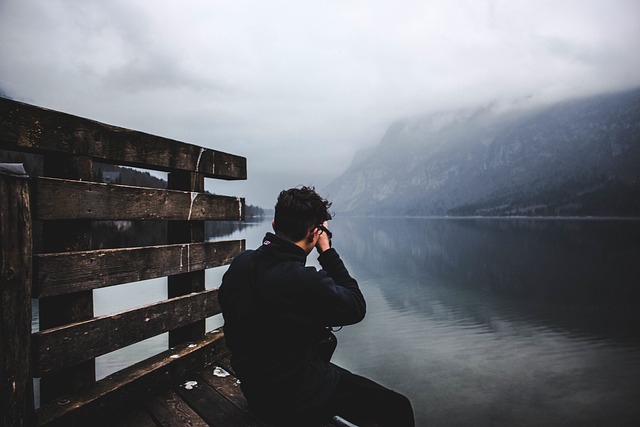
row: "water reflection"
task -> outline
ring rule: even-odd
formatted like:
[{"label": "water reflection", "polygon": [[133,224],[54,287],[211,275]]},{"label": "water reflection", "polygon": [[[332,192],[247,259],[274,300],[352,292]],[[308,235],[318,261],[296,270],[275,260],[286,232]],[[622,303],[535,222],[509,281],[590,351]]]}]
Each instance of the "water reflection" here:
[{"label": "water reflection", "polygon": [[428,316],[435,309],[432,305],[434,299],[450,307],[451,311],[470,317],[473,322],[487,324],[487,306],[493,314],[498,304],[515,315],[530,316],[538,312],[544,320],[558,322],[558,326],[601,331],[605,336],[635,341],[640,338],[637,304],[640,299],[640,222],[618,221],[522,220],[490,219],[406,219],[359,219],[336,221],[338,235],[349,236],[338,243],[347,260],[364,276],[376,278],[386,298],[395,310],[414,310]]},{"label": "water reflection", "polygon": [[408,393],[416,405],[417,419],[423,425],[636,425],[640,417],[636,404],[640,395],[640,340],[638,277],[640,223],[619,221],[395,219],[364,219],[334,220],[334,241],[354,275],[358,278],[369,302],[369,313],[364,323],[339,332],[338,362]]}]

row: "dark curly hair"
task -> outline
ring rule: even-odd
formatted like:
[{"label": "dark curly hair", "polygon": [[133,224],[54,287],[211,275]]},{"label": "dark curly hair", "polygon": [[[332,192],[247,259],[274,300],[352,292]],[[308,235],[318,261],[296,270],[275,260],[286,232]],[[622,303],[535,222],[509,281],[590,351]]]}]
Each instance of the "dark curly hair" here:
[{"label": "dark curly hair", "polygon": [[329,211],[331,203],[317,194],[314,187],[309,187],[303,186],[281,191],[279,195],[275,206],[274,227],[276,234],[289,240],[295,242],[302,240],[312,228],[323,223],[331,219],[332,215]]}]

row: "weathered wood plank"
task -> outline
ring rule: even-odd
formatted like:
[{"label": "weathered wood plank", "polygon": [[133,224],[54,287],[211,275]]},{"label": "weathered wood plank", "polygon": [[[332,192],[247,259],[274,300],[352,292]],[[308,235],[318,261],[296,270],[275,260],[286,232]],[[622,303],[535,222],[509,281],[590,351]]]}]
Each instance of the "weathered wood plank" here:
[{"label": "weathered wood plank", "polygon": [[[93,293],[89,291],[75,293],[71,295],[61,295],[49,298],[41,298],[39,302],[39,325],[41,330],[90,319],[94,317],[93,302]],[[91,221],[87,220],[79,221],[48,221],[42,224],[42,250],[49,252],[61,252],[87,250],[92,249],[92,242]],[[41,380],[40,385],[40,402],[48,402],[61,394],[78,390],[95,382],[95,360],[88,360],[67,369],[63,369]],[[47,153],[43,158],[43,172],[46,176],[85,181],[92,181],[93,160],[87,156],[74,156],[64,153]]]},{"label": "weathered wood plank", "polygon": [[222,266],[231,262],[234,256],[245,249],[245,240],[227,241],[114,249],[45,254],[37,254],[33,256],[34,295],[42,297],[100,288],[115,285]]},{"label": "weathered wood plank", "polygon": [[[205,221],[170,221],[168,225],[168,243],[195,243],[204,241],[205,235]],[[199,292],[205,289],[205,271],[194,271],[175,275],[169,276],[167,282],[168,297],[171,298],[195,292]],[[203,175],[198,173],[182,171],[177,171],[169,174],[168,179],[168,187],[173,190],[187,191],[191,193],[204,191],[205,184]],[[206,324],[204,320],[172,330],[169,334],[169,347],[191,340],[197,339],[205,333]]]},{"label": "weathered wood plank", "polygon": [[[256,420],[251,417],[246,413],[241,411],[229,401],[210,387],[207,383],[195,381],[198,384],[187,387],[183,385],[175,388],[178,395],[183,399],[204,419],[207,424],[214,426],[236,427],[257,426],[267,427],[267,425]],[[199,377],[193,376],[194,380]]]},{"label": "weathered wood plank", "polygon": [[33,421],[33,387],[30,360],[31,342],[30,338],[31,328],[31,274],[32,236],[29,185],[27,179],[6,175],[0,172],[0,353],[0,418],[2,426],[29,426]]},{"label": "weathered wood plank", "polygon": [[[249,407],[240,387],[238,379],[234,376],[223,366],[212,366],[201,371],[200,376],[204,382],[205,382],[213,388],[242,411],[249,412]],[[216,368],[224,370],[222,371],[216,370]],[[225,376],[224,371],[229,375]],[[215,365],[220,365],[217,361]]]},{"label": "weathered wood plank", "polygon": [[0,148],[41,152],[58,152],[91,157],[109,163],[121,164],[168,171],[175,169],[200,172],[207,177],[230,180],[247,179],[246,158],[128,129],[118,127],[60,112],[39,107],[0,97]]},{"label": "weathered wood plank", "polygon": [[158,427],[158,425],[145,409],[140,407],[137,407],[129,411],[127,407],[117,411],[113,411],[109,414],[101,414],[101,416],[95,418],[88,424],[92,427]]},{"label": "weathered wood plank", "polygon": [[93,319],[43,331],[33,334],[33,367],[35,376],[40,376],[96,357],[168,331],[220,313],[220,309],[217,299],[218,289],[213,289],[168,300],[115,314],[98,317]]},{"label": "weathered wood plank", "polygon": [[185,344],[169,350],[118,372],[99,381],[89,389],[81,393],[62,395],[58,400],[39,408],[37,415],[38,426],[49,426],[90,425],[105,414],[112,413],[122,407],[142,403],[144,399],[178,383],[190,372],[201,369],[228,352],[224,343],[223,332],[214,331],[209,333],[201,340],[193,344]]},{"label": "weathered wood plank", "polygon": [[145,406],[157,422],[158,425],[164,427],[184,426],[197,427],[206,427],[210,426],[172,390],[168,389],[156,397],[145,404]]},{"label": "weathered wood plank", "polygon": [[37,197],[34,209],[34,218],[45,220],[78,219],[105,220],[191,220],[195,221],[216,220],[244,220],[244,199],[239,197],[221,196],[203,193],[127,186],[64,180],[53,178],[37,178],[34,183]]}]

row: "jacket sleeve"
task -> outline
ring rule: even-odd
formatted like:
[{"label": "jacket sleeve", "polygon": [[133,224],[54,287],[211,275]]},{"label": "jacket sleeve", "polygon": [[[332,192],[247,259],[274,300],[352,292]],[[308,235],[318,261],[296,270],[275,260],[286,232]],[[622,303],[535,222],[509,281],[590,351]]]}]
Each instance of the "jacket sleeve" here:
[{"label": "jacket sleeve", "polygon": [[319,256],[318,260],[323,269],[319,272],[324,292],[330,306],[328,310],[320,315],[332,326],[338,326],[351,324],[359,322],[364,318],[366,311],[366,305],[364,297],[360,290],[357,282],[349,273],[340,257],[334,248],[325,251]]}]

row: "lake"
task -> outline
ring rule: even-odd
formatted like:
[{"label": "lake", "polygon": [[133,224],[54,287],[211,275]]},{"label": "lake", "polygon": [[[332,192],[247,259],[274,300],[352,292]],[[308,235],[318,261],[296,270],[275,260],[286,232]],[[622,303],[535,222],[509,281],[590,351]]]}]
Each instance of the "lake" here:
[{"label": "lake", "polygon": [[[550,219],[336,218],[329,224],[334,234],[333,243],[367,298],[368,312],[364,321],[337,331],[339,344],[333,359],[336,363],[406,394],[413,402],[418,426],[542,426],[640,426],[640,220]],[[166,280],[154,280],[135,287],[119,286],[94,292],[97,316],[162,299],[166,293]],[[166,334],[98,358],[96,365],[98,379],[167,346]],[[259,246],[271,220],[250,224],[218,240],[245,238],[249,249]],[[208,288],[217,287],[226,267],[206,271]],[[206,321],[210,330],[222,325],[221,315]],[[315,253],[308,258],[311,265],[317,265]]]},{"label": "lake", "polygon": [[580,220],[446,219],[361,219],[333,223],[335,247],[340,251],[354,277],[358,279],[369,304],[368,316],[362,324],[345,328],[338,335],[340,344],[335,361],[407,394],[414,403],[418,425],[453,426],[576,425],[627,426],[640,424],[640,222]]}]

